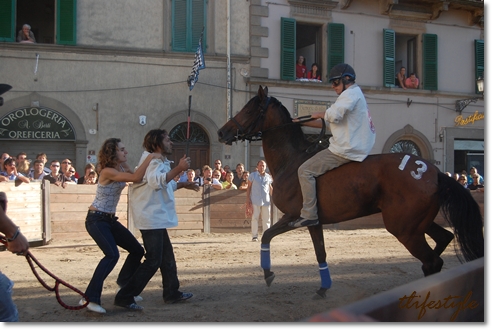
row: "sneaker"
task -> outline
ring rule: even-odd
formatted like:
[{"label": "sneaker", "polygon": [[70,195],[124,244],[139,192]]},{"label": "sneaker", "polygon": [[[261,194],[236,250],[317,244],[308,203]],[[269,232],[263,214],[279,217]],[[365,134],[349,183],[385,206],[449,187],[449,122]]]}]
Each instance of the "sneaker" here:
[{"label": "sneaker", "polygon": [[127,309],[135,311],[142,311],[144,308],[142,306],[135,304],[137,303],[125,304],[119,304],[115,303],[116,306],[127,308]]},{"label": "sneaker", "polygon": [[254,242],[258,242],[258,238],[257,237],[253,237],[252,240]]},{"label": "sneaker", "polygon": [[173,304],[186,301],[187,300],[193,297],[193,295],[194,294],[190,293],[181,292],[179,297],[174,299],[168,300],[166,301],[165,299],[165,304]]},{"label": "sneaker", "polygon": [[[137,302],[143,301],[143,297],[142,297],[139,295],[135,296],[134,297],[134,301]],[[118,289],[116,291],[117,294],[121,289],[121,287],[118,287]]]},{"label": "sneaker", "polygon": [[296,228],[306,226],[314,226],[319,224],[319,220],[317,219],[305,219],[301,217],[296,220],[288,223],[289,226],[292,227]]},{"label": "sneaker", "polygon": [[[101,306],[95,303],[89,302],[90,303],[86,306],[88,310],[94,312],[103,314],[106,313],[106,310]],[[83,305],[87,302],[83,299],[82,299],[79,301],[79,305]]]}]

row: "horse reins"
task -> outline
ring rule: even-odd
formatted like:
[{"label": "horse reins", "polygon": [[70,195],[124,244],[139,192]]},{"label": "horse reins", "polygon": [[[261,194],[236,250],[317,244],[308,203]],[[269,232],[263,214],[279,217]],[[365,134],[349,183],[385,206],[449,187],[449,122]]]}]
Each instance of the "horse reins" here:
[{"label": "horse reins", "polygon": [[[261,108],[260,115],[257,117],[252,125],[250,125],[249,129],[246,133],[245,130],[233,116],[229,119],[237,126],[238,130],[236,137],[237,140],[259,141],[263,139],[262,138],[263,133],[269,131],[291,125],[304,123],[309,121],[316,120],[309,115],[298,117],[299,121],[297,122],[291,122],[272,127],[265,130],[261,129],[256,133],[251,133],[252,129],[257,126],[259,121],[264,117],[270,103],[271,97],[267,97],[265,104],[263,105],[260,104]],[[322,129],[316,141],[318,141],[325,135],[326,129],[326,124],[324,120],[322,120]],[[306,149],[307,153],[313,152],[319,146],[319,142],[314,142],[311,146]],[[277,100],[281,107],[282,106],[281,102]],[[261,124],[263,127],[263,121]]]},{"label": "horse reins", "polygon": [[[82,292],[59,278],[46,269],[32,254],[30,251],[27,251],[26,258],[30,266],[33,273],[38,280],[48,291],[55,292],[56,298],[59,304],[63,307],[70,310],[79,310],[85,308],[89,304],[89,300],[87,296]],[[72,306],[68,305],[62,301],[59,292],[59,287],[60,283],[83,297],[85,301],[84,305]],[[41,269],[56,281],[54,287],[49,287],[46,283],[39,275],[34,266],[33,261]],[[4,236],[0,235],[0,242],[7,246],[8,246],[8,242]]]}]

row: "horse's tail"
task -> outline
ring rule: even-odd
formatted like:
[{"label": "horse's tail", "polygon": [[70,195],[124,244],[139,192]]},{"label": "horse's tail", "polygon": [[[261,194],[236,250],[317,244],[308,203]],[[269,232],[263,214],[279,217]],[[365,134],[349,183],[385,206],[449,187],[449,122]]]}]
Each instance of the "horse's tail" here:
[{"label": "horse's tail", "polygon": [[461,252],[466,261],[470,261],[484,256],[483,220],[478,203],[475,200],[468,189],[463,188],[457,181],[443,173],[439,171],[438,178],[438,188],[439,202],[443,216],[450,226],[454,228],[454,233],[460,246]]}]

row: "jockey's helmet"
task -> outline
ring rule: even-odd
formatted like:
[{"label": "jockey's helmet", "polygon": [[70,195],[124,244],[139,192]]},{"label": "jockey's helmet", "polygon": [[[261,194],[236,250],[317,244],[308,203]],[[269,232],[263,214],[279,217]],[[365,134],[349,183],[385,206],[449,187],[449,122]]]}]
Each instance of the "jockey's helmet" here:
[{"label": "jockey's helmet", "polygon": [[343,63],[342,63],[335,65],[330,71],[329,78],[329,82],[333,82],[333,80],[340,79],[345,77],[349,77],[346,79],[341,79],[346,81],[347,82],[354,82],[356,78],[356,75],[354,70],[349,64]]}]

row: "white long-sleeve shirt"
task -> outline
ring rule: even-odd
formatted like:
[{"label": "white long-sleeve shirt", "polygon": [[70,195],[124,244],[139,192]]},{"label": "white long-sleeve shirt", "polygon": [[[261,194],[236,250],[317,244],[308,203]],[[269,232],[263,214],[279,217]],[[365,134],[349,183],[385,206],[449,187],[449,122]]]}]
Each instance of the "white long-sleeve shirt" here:
[{"label": "white long-sleeve shirt", "polygon": [[369,154],[375,142],[375,131],[365,98],[360,88],[357,84],[353,84],[340,94],[335,103],[326,110],[324,118],[328,124],[333,136],[329,140],[330,144],[328,148],[332,153],[344,158],[355,161],[363,161]]},{"label": "white long-sleeve shirt", "polygon": [[[178,219],[175,204],[174,192],[177,188],[177,183],[173,180],[167,182],[166,177],[171,168],[169,160],[153,159],[147,168],[143,179],[141,183],[133,184],[130,204],[135,226],[136,228],[145,230],[171,228],[178,226]],[[140,166],[150,153],[146,151],[143,153],[138,166]]]}]

